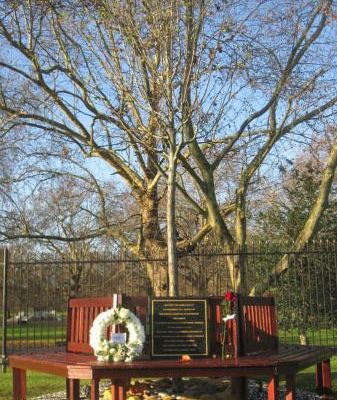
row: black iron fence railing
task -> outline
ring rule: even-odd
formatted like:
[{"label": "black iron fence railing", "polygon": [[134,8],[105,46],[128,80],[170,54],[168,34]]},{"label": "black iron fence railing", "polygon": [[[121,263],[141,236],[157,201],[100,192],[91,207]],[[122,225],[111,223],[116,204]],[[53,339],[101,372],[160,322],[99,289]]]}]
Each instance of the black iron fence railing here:
[{"label": "black iron fence railing", "polygon": [[[5,249],[0,255],[2,270],[0,277],[0,307],[2,364],[4,363],[8,354],[42,348],[53,348],[64,345],[66,325],[66,304],[69,296],[99,296],[121,293],[136,295],[149,294],[150,286],[155,284],[159,291],[157,295],[167,295],[167,279],[166,259],[136,259],[125,251],[111,254],[92,254],[88,257],[78,260],[64,258],[60,259],[49,255],[35,256],[25,254],[9,253]],[[265,293],[271,294],[276,297],[280,340],[290,342],[305,342],[322,345],[337,346],[337,246],[334,240],[312,242],[302,252],[296,252],[285,244],[263,243],[250,245],[244,255],[248,288],[262,289]],[[219,247],[214,246],[207,249],[199,249],[196,253],[179,258],[179,295],[220,295],[232,288],[229,280],[228,265],[239,253],[227,254]],[[287,267],[285,272],[279,275],[275,271],[276,266],[280,269]]]}]

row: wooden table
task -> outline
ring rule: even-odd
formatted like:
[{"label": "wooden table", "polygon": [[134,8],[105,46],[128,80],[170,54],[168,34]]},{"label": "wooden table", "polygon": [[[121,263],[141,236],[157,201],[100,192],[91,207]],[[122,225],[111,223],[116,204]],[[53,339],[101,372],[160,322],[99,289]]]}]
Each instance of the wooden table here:
[{"label": "wooden table", "polygon": [[[314,364],[318,364],[318,372],[316,378],[316,385],[319,393],[328,398],[331,393],[330,367],[329,358],[333,355],[334,351],[328,348],[303,346],[283,346],[276,352],[268,352],[254,356],[250,355],[228,360],[213,359],[209,358],[192,360],[188,362],[183,362],[179,360],[143,360],[131,362],[107,363],[97,362],[95,356],[63,352],[50,352],[16,356],[9,356],[10,365],[13,369],[13,386],[14,400],[26,400],[26,370],[31,370],[43,372],[65,377],[67,384],[67,400],[79,400],[79,383],[81,379],[91,380],[91,400],[98,400],[98,389],[100,379],[110,379],[113,400],[124,400],[126,396],[125,384],[130,378],[163,377],[232,377],[238,384],[243,377],[264,376],[268,377],[268,400],[278,400],[278,383],[280,375],[286,376],[286,400],[295,400],[295,376],[298,371]],[[239,399],[246,399],[247,394],[242,390],[237,390],[233,397]]]}]

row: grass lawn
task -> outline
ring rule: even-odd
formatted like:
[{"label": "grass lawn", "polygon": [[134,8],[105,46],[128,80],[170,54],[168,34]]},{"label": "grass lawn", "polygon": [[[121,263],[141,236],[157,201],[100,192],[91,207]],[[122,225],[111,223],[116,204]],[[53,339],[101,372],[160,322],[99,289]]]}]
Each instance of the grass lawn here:
[{"label": "grass lawn", "polygon": [[[28,371],[27,376],[27,393],[29,398],[49,393],[56,392],[61,390],[65,390],[65,380],[62,378],[50,375]],[[12,376],[11,371],[12,370],[8,369],[7,373],[3,374],[0,371],[0,400],[12,400]]]},{"label": "grass lawn", "polygon": [[[28,394],[29,398],[44,394],[55,392],[65,389],[65,383],[63,378],[53,376],[40,373],[28,372],[27,376]],[[297,387],[308,390],[313,391],[315,390],[315,368],[314,366],[300,372],[297,376]],[[10,368],[6,374],[0,374],[0,400],[11,400],[12,386]],[[333,357],[331,363],[334,398],[337,399],[337,357]]]},{"label": "grass lawn", "polygon": [[[321,328],[309,329],[306,331],[307,339],[309,340],[309,344],[313,345],[332,346],[337,346],[337,329],[332,329],[327,327],[325,328]],[[299,332],[297,328],[291,329],[283,330],[279,327],[278,334],[280,342],[285,343],[299,343]]]},{"label": "grass lawn", "polygon": [[47,339],[60,340],[65,336],[66,328],[65,326],[58,323],[58,325],[54,324],[51,322],[49,327],[47,323],[43,324],[12,325],[14,326],[9,325],[7,328],[7,341],[16,340],[36,339],[37,342],[40,339],[46,340]]},{"label": "grass lawn", "polygon": [[[310,391],[315,391],[315,366],[313,366],[309,368],[300,372],[297,376],[297,386],[300,388],[306,389]],[[331,360],[331,376],[333,388],[334,399],[337,399],[337,357],[333,357]]]},{"label": "grass lawn", "polygon": [[[34,324],[36,325],[30,324],[32,325],[26,324],[28,325],[18,325],[8,326],[7,331],[7,348],[9,353],[14,353],[16,348],[26,349],[40,347],[44,347],[55,346],[56,343],[61,343],[65,342],[66,330],[65,326],[61,325],[52,325],[48,326],[47,324],[42,325]],[[1,337],[0,339],[0,347],[1,345]]]}]

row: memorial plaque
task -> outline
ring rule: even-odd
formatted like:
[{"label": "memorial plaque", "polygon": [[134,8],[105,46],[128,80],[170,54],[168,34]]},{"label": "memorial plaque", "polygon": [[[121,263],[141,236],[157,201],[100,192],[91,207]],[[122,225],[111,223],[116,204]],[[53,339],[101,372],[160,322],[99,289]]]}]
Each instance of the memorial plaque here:
[{"label": "memorial plaque", "polygon": [[208,338],[207,300],[203,299],[165,298],[155,299],[151,299],[151,353],[152,357],[179,357],[184,354],[197,357],[208,356],[209,351]]}]

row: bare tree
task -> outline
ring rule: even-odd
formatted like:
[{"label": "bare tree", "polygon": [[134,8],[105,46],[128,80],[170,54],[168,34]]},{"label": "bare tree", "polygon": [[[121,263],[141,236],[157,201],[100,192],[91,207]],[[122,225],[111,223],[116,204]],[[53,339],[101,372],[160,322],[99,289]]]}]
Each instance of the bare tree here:
[{"label": "bare tree", "polygon": [[[122,226],[116,229],[111,219],[97,218],[104,233],[121,241],[136,254],[166,255],[168,242],[172,244],[170,252],[173,261],[175,248],[182,253],[191,251],[211,230],[229,253],[238,253],[237,258],[229,257],[228,262],[232,284],[237,290],[246,291],[244,254],[247,234],[247,215],[252,190],[259,175],[273,176],[271,171],[266,171],[268,163],[277,152],[287,152],[288,142],[300,152],[305,141],[324,130],[324,123],[334,118],[337,99],[335,92],[336,61],[335,44],[331,37],[334,27],[335,14],[331,0],[293,2],[258,0],[247,2],[232,0],[223,3],[194,0],[188,2],[151,0],[147,1],[12,1],[0,5],[0,40],[3,51],[0,57],[0,110],[7,117],[6,131],[8,136],[25,127],[25,136],[36,148],[44,143],[45,134],[65,143],[71,154],[78,152],[85,158],[97,158],[115,174],[116,185],[125,185],[133,196],[139,216],[137,237]],[[174,189],[203,221],[193,235],[179,238],[175,246]],[[311,217],[298,240],[300,247],[311,236],[312,229],[319,219],[331,186],[331,177],[336,167],[333,147],[322,181],[322,187]],[[159,211],[166,187],[171,190],[168,195],[169,242],[166,241]],[[228,195],[218,191],[217,178],[234,163],[233,173],[228,180]],[[154,292],[159,293],[158,281],[151,281]]]}]

